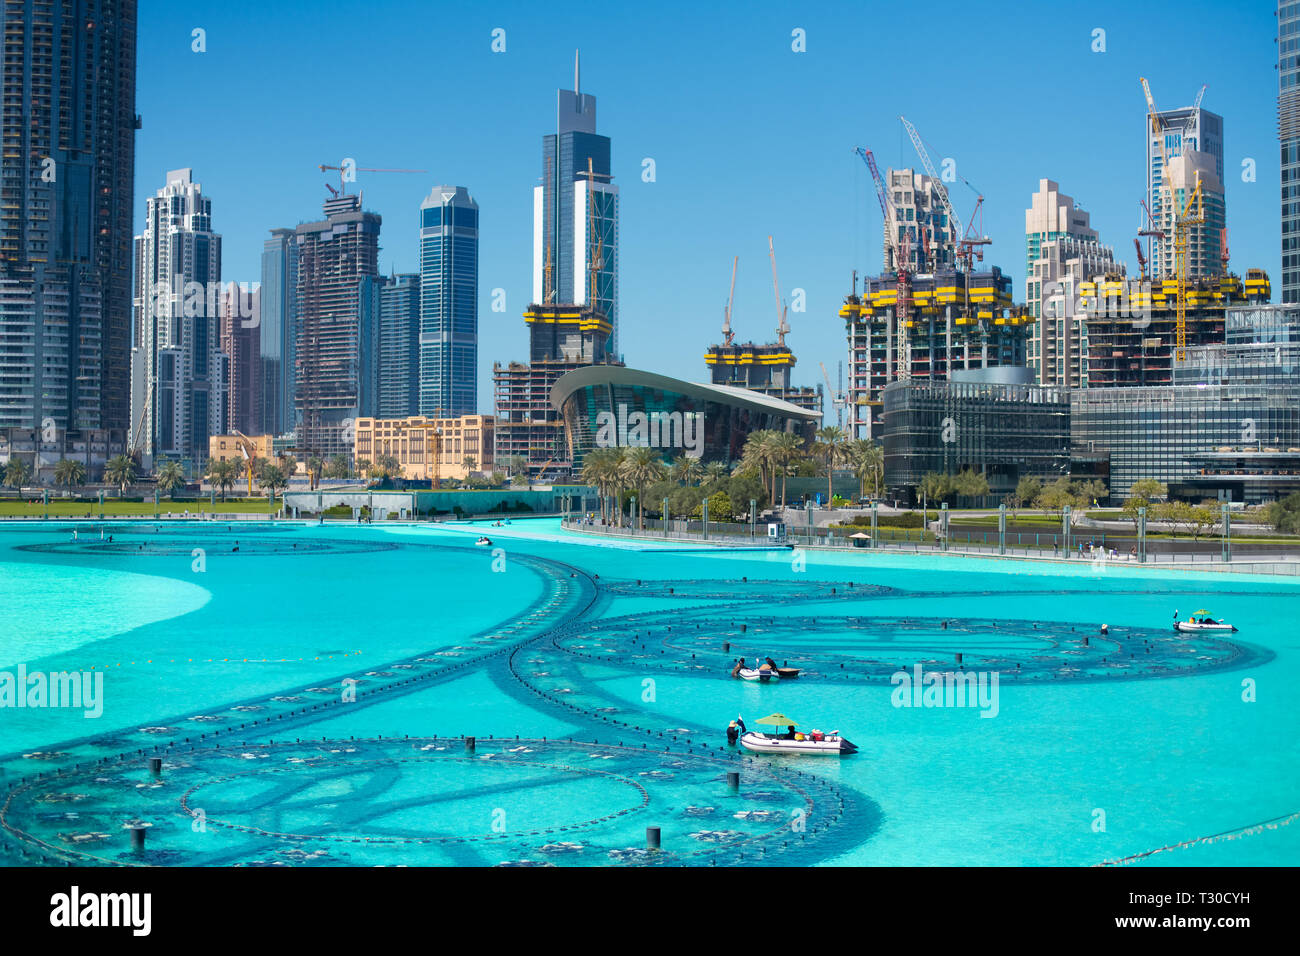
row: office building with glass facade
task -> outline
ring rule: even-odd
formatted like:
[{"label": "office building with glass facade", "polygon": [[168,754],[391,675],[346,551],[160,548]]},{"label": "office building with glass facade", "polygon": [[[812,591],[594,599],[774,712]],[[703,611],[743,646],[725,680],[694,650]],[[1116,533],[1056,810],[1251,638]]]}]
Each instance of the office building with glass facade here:
[{"label": "office building with glass facade", "polygon": [[1247,483],[1245,458],[1237,481],[1216,485],[1202,481],[1206,453],[1266,452],[1285,455],[1300,448],[1300,386],[1271,384],[1186,385],[1075,390],[1071,395],[1070,426],[1072,443],[1089,451],[1109,453],[1110,499],[1113,504],[1128,497],[1134,481],[1153,478],[1168,485],[1170,497],[1194,500],[1212,496],[1254,504],[1265,499],[1258,484]]},{"label": "office building with glass facade", "polygon": [[954,372],[947,381],[903,380],[892,383],[883,391],[883,445],[885,464],[885,485],[892,495],[911,500],[926,473],[956,474],[968,468],[985,475],[993,498],[1012,493],[1022,477],[1035,477],[1046,483],[1069,473],[1070,415],[1068,388],[1035,384],[1032,369],[1008,367]]},{"label": "office building with glass facade", "polygon": [[456,417],[477,412],[477,371],[478,207],[464,186],[437,186],[423,202],[420,209],[420,309],[418,383],[418,413],[436,417]]},{"label": "office building with glass facade", "polygon": [[261,264],[260,311],[260,351],[262,371],[261,396],[261,431],[277,435],[293,431],[296,425],[295,401],[296,301],[298,250],[294,229],[279,228],[271,230],[271,238],[264,241]]},{"label": "office building with glass facade", "polygon": [[1278,133],[1280,148],[1281,205],[1281,249],[1282,287],[1281,302],[1286,303],[1300,303],[1300,1],[1283,0],[1277,4]]},{"label": "office building with glass facade", "polygon": [[741,459],[748,434],[761,430],[791,432],[810,442],[822,418],[819,414],[751,390],[722,385],[689,383],[655,373],[611,365],[594,365],[567,372],[551,389],[551,405],[562,414],[569,455],[575,475],[581,470],[585,454],[599,447],[646,447],[656,450],[666,462],[681,455],[733,465]]}]

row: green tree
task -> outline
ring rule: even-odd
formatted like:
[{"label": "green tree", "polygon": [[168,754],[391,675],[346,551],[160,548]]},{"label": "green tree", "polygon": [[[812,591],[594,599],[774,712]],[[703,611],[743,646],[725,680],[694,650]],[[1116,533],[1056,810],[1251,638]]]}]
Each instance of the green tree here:
[{"label": "green tree", "polygon": [[1262,510],[1263,519],[1280,533],[1291,534],[1300,534],[1300,491],[1292,493],[1285,498],[1269,502]]},{"label": "green tree", "polygon": [[701,486],[710,486],[726,480],[730,477],[730,470],[725,462],[715,461],[707,464],[704,469],[704,473],[701,482]]},{"label": "green tree", "polygon": [[276,465],[267,464],[262,470],[259,476],[259,485],[268,492],[268,500],[274,500],[277,493],[288,486],[288,478],[283,469]]},{"label": "green tree", "polygon": [[922,518],[923,526],[928,522],[928,504],[930,500],[943,501],[954,493],[953,477],[945,473],[935,472],[929,472],[922,476],[922,480],[917,487],[922,498],[923,510]]},{"label": "green tree", "polygon": [[879,495],[884,473],[884,456],[882,446],[868,439],[856,439],[849,443],[847,448],[848,460],[860,484],[860,496],[865,496],[868,482],[871,484],[873,498]]},{"label": "green tree", "polygon": [[675,458],[671,465],[671,475],[674,480],[684,485],[692,485],[700,482],[704,474],[704,468],[701,458],[692,456],[682,453]]},{"label": "green tree", "polygon": [[602,520],[608,522],[612,516],[608,512],[608,498],[617,492],[622,455],[621,449],[603,447],[591,450],[585,455],[581,472],[581,479],[585,484],[596,488],[601,500],[601,508]]},{"label": "green tree", "polygon": [[780,470],[782,480],[781,485],[781,497],[780,506],[783,510],[786,505],[786,478],[792,465],[803,459],[805,450],[805,442],[803,438],[796,434],[788,432],[777,432],[776,437],[773,441],[775,466]]},{"label": "green tree", "polygon": [[156,474],[156,485],[159,490],[170,495],[173,499],[176,488],[185,486],[185,473],[179,462],[173,461],[166,461],[159,469]]},{"label": "green tree", "polygon": [[19,490],[30,478],[31,470],[25,461],[17,458],[11,457],[4,470],[4,483]]},{"label": "green tree", "polygon": [[1081,500],[1068,477],[1062,476],[1043,488],[1037,499],[1037,503],[1040,508],[1063,519],[1066,506],[1076,512]]},{"label": "green tree", "polygon": [[341,453],[332,456],[323,470],[323,476],[332,479],[345,479],[353,477],[353,471],[347,456]]},{"label": "green tree", "polygon": [[[644,507],[644,492],[649,485],[663,477],[665,470],[655,451],[647,447],[629,447],[623,450],[618,467],[618,472],[624,486],[637,495]],[[643,506],[638,515],[638,524],[643,530]]]},{"label": "green tree", "polygon": [[827,479],[827,507],[833,507],[833,472],[837,466],[845,463],[848,458],[848,450],[846,446],[846,437],[843,429],[837,426],[827,426],[816,430],[813,451],[823,466]]},{"label": "green tree", "polygon": [[952,480],[952,489],[955,494],[968,498],[984,498],[990,493],[989,485],[985,475],[970,468],[963,468]]},{"label": "green tree", "polygon": [[239,469],[235,461],[225,460],[213,460],[209,465],[208,478],[212,485],[221,490],[223,502],[225,501],[228,493],[238,479],[239,475]]},{"label": "green tree", "polygon": [[461,465],[468,475],[474,472],[477,466],[477,458],[473,455],[465,455],[462,459]]},{"label": "green tree", "polygon": [[136,462],[127,455],[118,455],[108,461],[105,467],[105,480],[109,483],[115,485],[119,488],[119,496],[124,495],[126,488],[136,479]]},{"label": "green tree", "polygon": [[1020,508],[1032,508],[1042,492],[1043,486],[1039,478],[1027,475],[1020,478],[1014,491],[1009,497],[1013,512]]},{"label": "green tree", "polygon": [[66,488],[83,485],[86,479],[86,468],[82,462],[72,459],[65,458],[57,462],[54,469],[54,479],[56,484]]}]

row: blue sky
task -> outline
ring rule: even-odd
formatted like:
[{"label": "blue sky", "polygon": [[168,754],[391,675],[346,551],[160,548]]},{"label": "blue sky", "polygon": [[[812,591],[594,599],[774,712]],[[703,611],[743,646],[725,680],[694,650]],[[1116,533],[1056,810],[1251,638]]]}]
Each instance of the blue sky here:
[{"label": "blue sky", "polygon": [[[628,365],[704,381],[703,350],[719,338],[733,255],[740,255],[733,323],[740,339],[772,340],[776,322],[766,238],[774,235],[783,297],[803,288],[807,311],[790,315],[798,384],[817,384],[824,361],[833,380],[846,346],[838,310],[853,274],[880,271],[880,220],[867,170],[851,147],[869,145],[884,167],[918,164],[897,116],[916,123],[937,164],[945,156],[985,195],[986,263],[1000,264],[1023,299],[1025,209],[1040,177],[1054,179],[1091,214],[1093,225],[1131,268],[1144,182],[1144,103],[1138,77],[1146,76],[1161,109],[1187,105],[1206,83],[1205,107],[1225,116],[1225,173],[1232,268],[1263,267],[1279,287],[1280,244],[1274,5],[1263,3],[925,4],[904,22],[867,3],[592,4],[373,2],[140,2],[135,228],[142,229],[144,205],[171,169],[189,166],[212,200],[214,228],[222,234],[225,280],[259,281],[261,246],[270,229],[318,219],[326,190],[316,165],[353,157],[361,167],[423,168],[428,174],[357,174],[367,208],[383,215],[382,270],[416,271],[418,204],[438,182],[466,186],[480,205],[480,410],[491,412],[491,363],[526,358],[527,337],[521,315],[531,291],[531,188],[541,176],[541,137],[555,128],[555,90],[571,86],[574,48],[582,49],[582,88],[598,98],[598,130],[612,139],[614,176],[621,189],[620,344]],[[976,198],[959,183],[951,190],[958,216],[967,218]],[[506,290],[506,313],[491,312],[493,288]],[[506,53],[491,52],[493,29],[506,30]],[[193,29],[206,31],[206,53],[191,50]],[[806,53],[792,52],[791,32],[805,30]],[[656,182],[641,180],[645,157],[655,160]],[[1255,182],[1242,181],[1242,160],[1255,163]],[[1096,29],[1104,30],[1105,52],[1092,51]]]}]

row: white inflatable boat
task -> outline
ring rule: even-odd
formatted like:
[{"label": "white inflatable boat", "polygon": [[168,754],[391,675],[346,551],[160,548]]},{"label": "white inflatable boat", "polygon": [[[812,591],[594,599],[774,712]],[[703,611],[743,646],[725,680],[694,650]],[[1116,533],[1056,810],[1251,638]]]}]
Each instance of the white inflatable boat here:
[{"label": "white inflatable boat", "polygon": [[801,754],[822,755],[848,755],[856,753],[858,748],[852,743],[835,732],[824,734],[817,732],[809,734],[800,734],[793,738],[783,735],[771,735],[751,731],[742,735],[739,740],[740,744],[748,750],[759,753]]}]

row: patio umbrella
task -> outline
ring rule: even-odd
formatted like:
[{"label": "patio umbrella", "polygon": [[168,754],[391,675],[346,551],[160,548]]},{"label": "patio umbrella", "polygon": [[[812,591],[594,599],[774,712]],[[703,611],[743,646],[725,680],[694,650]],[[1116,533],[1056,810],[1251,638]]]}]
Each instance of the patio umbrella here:
[{"label": "patio umbrella", "polygon": [[755,721],[756,724],[779,726],[797,726],[797,722],[780,713],[775,713]]}]

